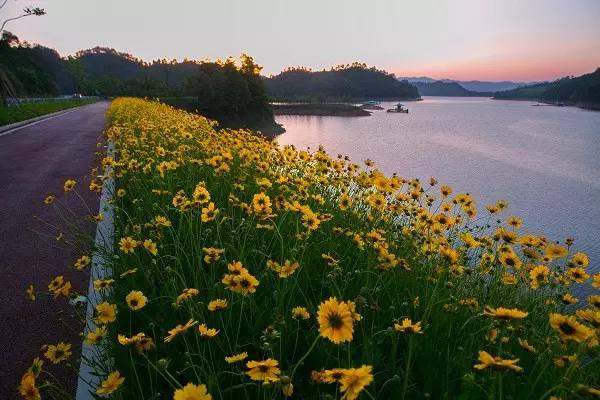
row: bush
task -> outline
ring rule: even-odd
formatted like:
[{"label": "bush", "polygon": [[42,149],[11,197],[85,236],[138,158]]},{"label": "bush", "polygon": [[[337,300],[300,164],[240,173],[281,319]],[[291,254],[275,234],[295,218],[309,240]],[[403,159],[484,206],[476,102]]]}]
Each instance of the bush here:
[{"label": "bush", "polygon": [[64,101],[55,101],[39,103],[28,103],[16,106],[6,107],[0,106],[0,126],[6,125],[18,122],[59,111],[95,102],[97,100],[66,100]]}]

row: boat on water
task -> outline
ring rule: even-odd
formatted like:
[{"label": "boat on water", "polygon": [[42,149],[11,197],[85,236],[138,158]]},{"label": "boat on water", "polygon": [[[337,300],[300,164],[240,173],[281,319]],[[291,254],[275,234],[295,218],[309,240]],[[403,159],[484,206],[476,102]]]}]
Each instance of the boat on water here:
[{"label": "boat on water", "polygon": [[403,104],[399,103],[396,106],[396,108],[392,108],[387,110],[388,113],[407,113],[409,112],[407,108],[405,108]]}]

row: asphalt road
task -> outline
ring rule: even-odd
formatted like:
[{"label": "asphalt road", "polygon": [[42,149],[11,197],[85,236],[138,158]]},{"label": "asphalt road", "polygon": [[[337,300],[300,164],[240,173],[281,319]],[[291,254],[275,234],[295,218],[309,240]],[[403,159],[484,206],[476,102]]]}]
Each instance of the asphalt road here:
[{"label": "asphalt road", "polygon": [[[64,298],[55,300],[49,297],[47,286],[51,279],[60,274],[71,280],[74,288],[85,295],[88,275],[68,268],[82,251],[56,241],[57,232],[64,231],[68,240],[69,226],[75,223],[85,233],[93,237],[95,225],[91,222],[80,224],[86,215],[98,213],[99,197],[88,190],[90,169],[97,164],[98,156],[96,152],[104,149],[97,147],[105,123],[104,116],[108,103],[102,102],[80,108],[0,137],[0,276],[2,281],[0,295],[0,400],[18,399],[17,386],[21,375],[25,372],[34,357],[42,357],[41,345],[65,341],[73,343],[72,369],[65,365],[51,366],[46,359],[44,366],[66,383],[66,389],[73,393],[76,385],[76,370],[81,340],[79,333],[82,328],[74,319],[68,316],[70,307]],[[56,212],[57,207],[44,205],[43,198],[51,192],[71,211]],[[71,178],[77,180],[77,189],[81,199],[71,193],[67,197],[63,192],[63,182]],[[30,283],[35,286],[38,299],[33,303],[26,297],[25,290]]]}]

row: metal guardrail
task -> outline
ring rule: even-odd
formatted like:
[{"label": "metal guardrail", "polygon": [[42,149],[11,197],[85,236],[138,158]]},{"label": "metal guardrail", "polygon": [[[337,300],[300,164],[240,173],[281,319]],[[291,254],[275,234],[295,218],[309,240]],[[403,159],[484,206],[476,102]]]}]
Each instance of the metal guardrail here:
[{"label": "metal guardrail", "polygon": [[99,96],[84,96],[75,94],[73,95],[69,95],[54,97],[23,98],[16,98],[12,97],[6,98],[6,103],[8,107],[23,105],[21,104],[39,103],[58,102],[76,100],[99,99]]}]

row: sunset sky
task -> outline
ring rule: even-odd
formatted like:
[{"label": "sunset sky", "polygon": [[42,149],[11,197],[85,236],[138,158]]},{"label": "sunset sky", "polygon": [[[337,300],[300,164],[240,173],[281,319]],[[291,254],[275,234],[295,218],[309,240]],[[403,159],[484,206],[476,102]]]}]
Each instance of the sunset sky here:
[{"label": "sunset sky", "polygon": [[173,0],[169,1],[143,0],[54,0],[38,1],[8,0],[9,4],[2,11],[2,19],[17,14],[26,4],[44,7],[49,15],[43,17],[22,19],[5,27],[22,39],[55,48],[63,55],[99,45],[130,53],[146,60],[161,58],[213,59],[248,52],[263,66],[266,74],[276,73],[288,66],[304,65],[316,69],[354,61],[361,61],[403,76],[430,76],[435,78],[534,81],[590,72],[600,66],[600,1],[592,0],[440,0],[418,1],[383,0],[306,0],[298,1],[276,0]]}]

